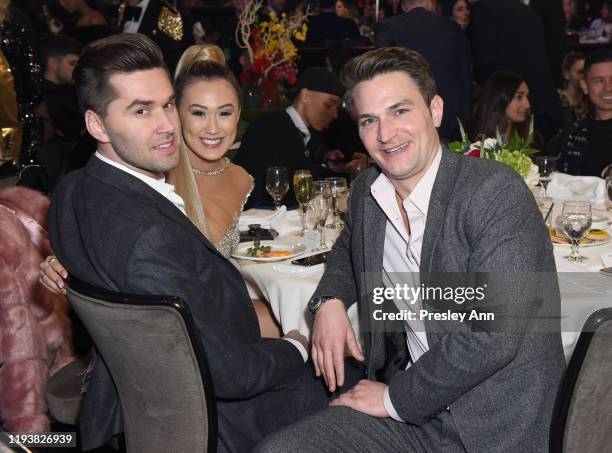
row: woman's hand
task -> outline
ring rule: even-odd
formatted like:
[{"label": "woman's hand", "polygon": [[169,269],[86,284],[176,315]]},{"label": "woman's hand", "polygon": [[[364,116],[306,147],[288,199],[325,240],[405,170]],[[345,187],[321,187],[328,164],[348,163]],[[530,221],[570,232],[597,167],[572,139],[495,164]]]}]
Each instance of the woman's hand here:
[{"label": "woman's hand", "polygon": [[55,256],[51,255],[40,263],[39,281],[42,285],[54,294],[66,294],[65,285],[65,279],[67,278],[68,274],[66,270]]}]

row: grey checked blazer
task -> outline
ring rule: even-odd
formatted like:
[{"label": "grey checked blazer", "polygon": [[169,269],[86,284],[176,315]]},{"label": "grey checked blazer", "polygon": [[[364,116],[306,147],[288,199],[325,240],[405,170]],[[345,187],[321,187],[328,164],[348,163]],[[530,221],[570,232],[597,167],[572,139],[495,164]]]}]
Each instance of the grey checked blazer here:
[{"label": "grey checked blazer", "polygon": [[[423,242],[420,266],[422,280],[433,279],[429,273],[497,272],[510,277],[498,283],[497,306],[502,316],[500,331],[476,332],[440,321],[424,321],[429,350],[407,370],[398,370],[389,381],[390,398],[400,417],[408,423],[422,425],[445,409],[450,411],[465,448],[470,452],[548,451],[548,435],[556,393],[564,368],[564,362],[558,320],[560,298],[551,242],[534,198],[518,174],[505,165],[489,160],[456,156],[444,148],[430,201]],[[382,286],[382,270],[386,217],[370,193],[370,186],[380,173],[378,168],[370,168],[357,179],[351,191],[347,224],[332,250],[325,273],[314,296],[335,295],[348,306],[358,302],[362,327],[365,331],[365,351],[369,378],[374,380],[388,358],[388,344],[382,331],[399,327],[372,321],[372,292],[374,287]]]}]

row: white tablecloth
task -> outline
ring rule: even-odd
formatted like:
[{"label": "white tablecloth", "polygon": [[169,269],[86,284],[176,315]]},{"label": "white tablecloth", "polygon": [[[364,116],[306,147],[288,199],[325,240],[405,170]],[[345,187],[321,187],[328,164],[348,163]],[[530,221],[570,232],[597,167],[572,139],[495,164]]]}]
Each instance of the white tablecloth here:
[{"label": "white tablecloth", "polygon": [[[612,277],[606,277],[596,272],[603,267],[601,255],[612,253],[612,241],[604,245],[581,248],[581,253],[590,259],[581,264],[571,263],[563,259],[569,252],[569,247],[555,245],[554,254],[560,281],[562,309],[562,336],[566,361],[570,357],[584,323],[590,314],[600,308],[612,306]],[[245,279],[253,286],[253,290],[268,300],[276,317],[285,333],[296,328],[309,338],[311,325],[305,312],[306,305],[315,290],[324,270],[323,264],[310,269],[299,268],[299,273],[287,273],[293,265],[286,264],[280,265],[272,263],[256,263],[241,261],[240,267]],[[293,231],[298,232],[301,224],[297,215],[289,213],[287,223],[294,226]],[[356,304],[349,313],[354,326],[358,326]],[[276,240],[293,241],[305,241],[293,235],[281,236]],[[562,202],[557,202],[553,212],[554,218],[561,213]],[[594,215],[605,215],[612,218],[604,209],[593,210]],[[608,228],[608,232],[612,234],[612,229]],[[312,239],[310,245],[315,244]]]}]

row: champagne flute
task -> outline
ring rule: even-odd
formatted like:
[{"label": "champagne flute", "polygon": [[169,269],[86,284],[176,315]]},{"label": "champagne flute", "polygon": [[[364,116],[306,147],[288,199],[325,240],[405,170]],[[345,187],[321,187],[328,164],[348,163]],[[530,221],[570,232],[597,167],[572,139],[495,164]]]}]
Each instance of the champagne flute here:
[{"label": "champagne flute", "polygon": [[280,209],[282,200],[289,188],[289,184],[288,171],[286,167],[268,167],[266,170],[266,189],[273,199],[276,210]]},{"label": "champagne flute", "polygon": [[318,247],[312,250],[317,251],[326,248],[325,235],[325,222],[328,216],[332,195],[332,189],[329,181],[314,181],[311,202],[316,221],[320,227],[320,242]]},{"label": "champagne flute", "polygon": [[330,177],[324,179],[329,182],[331,186],[332,196],[332,209],[333,219],[331,224],[327,225],[327,228],[336,229],[341,229],[343,225],[339,218],[339,212],[337,208],[337,194],[339,189],[348,188],[348,184],[346,178],[342,177]]},{"label": "champagne flute", "polygon": [[310,171],[306,170],[298,170],[294,173],[293,180],[293,186],[296,199],[302,210],[303,229],[298,235],[303,236],[309,231],[307,227],[306,218],[309,200],[311,200],[313,188],[313,177]]},{"label": "champagne flute", "polygon": [[547,197],[547,186],[551,179],[551,174],[557,170],[557,164],[558,158],[553,156],[535,156],[535,162],[538,167],[540,175],[539,180],[542,188],[540,196]]},{"label": "champagne flute", "polygon": [[561,222],[562,228],[565,235],[571,240],[572,246],[570,255],[563,257],[571,262],[580,262],[589,259],[579,254],[579,241],[589,233],[592,223],[591,203],[583,201],[565,201],[563,207]]}]

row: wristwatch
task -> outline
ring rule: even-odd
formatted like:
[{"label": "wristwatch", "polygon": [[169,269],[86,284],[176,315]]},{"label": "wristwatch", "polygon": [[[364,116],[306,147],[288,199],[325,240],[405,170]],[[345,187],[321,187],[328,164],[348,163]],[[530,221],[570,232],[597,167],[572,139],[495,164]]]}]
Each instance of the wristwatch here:
[{"label": "wristwatch", "polygon": [[339,297],[335,296],[323,295],[325,296],[321,296],[314,298],[310,299],[307,306],[308,311],[312,317],[313,316],[314,316],[320,307],[327,301],[333,299],[339,299],[337,298]]}]

